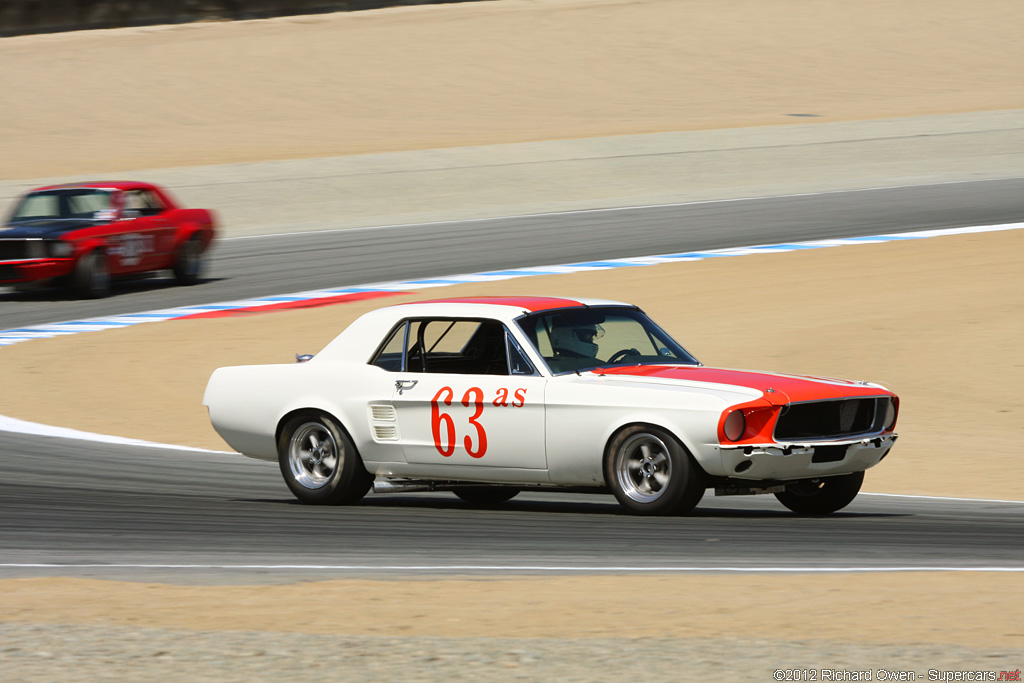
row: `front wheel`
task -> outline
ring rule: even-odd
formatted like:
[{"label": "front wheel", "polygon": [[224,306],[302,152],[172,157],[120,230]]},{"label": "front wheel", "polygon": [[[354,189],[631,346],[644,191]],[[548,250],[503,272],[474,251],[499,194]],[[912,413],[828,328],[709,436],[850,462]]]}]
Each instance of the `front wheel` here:
[{"label": "front wheel", "polygon": [[72,281],[73,289],[82,297],[95,299],[107,296],[110,290],[110,276],[108,260],[106,254],[99,248],[81,256],[75,266]]},{"label": "front wheel", "polygon": [[362,499],[372,485],[373,477],[366,470],[350,438],[332,418],[319,414],[304,414],[291,419],[282,430],[278,445],[280,469],[286,483],[295,496],[304,503],[326,505],[346,505],[355,503]]},{"label": "front wheel", "polygon": [[805,515],[828,515],[849,505],[858,494],[864,479],[864,471],[851,474],[817,479],[805,479],[787,485],[785,490],[774,494],[781,503],[793,512]]},{"label": "front wheel", "polygon": [[204,266],[204,246],[198,236],[194,236],[183,243],[178,248],[173,271],[175,277],[180,285],[194,285],[200,280]]},{"label": "front wheel", "polygon": [[657,427],[642,425],[628,428],[619,433],[610,443],[605,456],[605,473],[606,481],[619,503],[633,514],[654,515],[685,514],[693,509],[704,495],[706,484],[704,473],[683,445],[671,434]]}]

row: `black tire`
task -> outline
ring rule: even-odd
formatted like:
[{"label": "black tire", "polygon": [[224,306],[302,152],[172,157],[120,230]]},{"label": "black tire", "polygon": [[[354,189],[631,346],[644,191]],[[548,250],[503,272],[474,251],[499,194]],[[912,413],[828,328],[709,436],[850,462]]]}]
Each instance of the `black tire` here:
[{"label": "black tire", "polygon": [[284,480],[294,495],[303,503],[321,505],[347,505],[356,503],[363,498],[372,485],[373,476],[367,472],[353,443],[345,431],[330,416],[309,412],[290,419],[283,429],[278,443],[279,463]]},{"label": "black tire", "polygon": [[510,486],[467,486],[454,488],[454,493],[462,500],[472,505],[484,507],[498,505],[511,499],[520,493],[521,489]]},{"label": "black tire", "polygon": [[849,505],[858,494],[864,479],[864,471],[851,474],[817,479],[802,480],[787,485],[785,491],[774,494],[781,503],[793,512],[804,515],[828,515]]},{"label": "black tire", "polygon": [[173,272],[178,284],[188,286],[198,283],[202,276],[205,265],[205,250],[201,240],[198,236],[194,236],[178,246]]},{"label": "black tire", "polygon": [[96,249],[80,257],[75,266],[72,278],[72,288],[80,297],[93,299],[107,296],[110,291],[110,280],[109,263],[106,255],[101,249]]},{"label": "black tire", "polygon": [[604,465],[606,482],[621,505],[631,513],[643,515],[661,515],[686,514],[696,506],[703,496],[707,485],[705,474],[682,444],[669,432],[654,426],[639,425],[625,429],[612,439],[606,451]]}]

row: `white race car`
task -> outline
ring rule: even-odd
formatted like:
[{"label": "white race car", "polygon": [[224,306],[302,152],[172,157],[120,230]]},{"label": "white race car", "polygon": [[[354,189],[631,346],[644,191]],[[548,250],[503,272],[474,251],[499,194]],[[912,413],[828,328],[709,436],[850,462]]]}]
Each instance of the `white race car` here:
[{"label": "white race car", "polygon": [[472,504],[493,506],[523,490],[611,491],[624,508],[638,514],[683,514],[695,507],[709,487],[719,495],[773,493],[788,508],[801,514],[827,514],[847,506],[859,492],[865,470],[880,462],[893,446],[899,398],[878,384],[704,367],[637,307],[613,301],[528,297],[441,300],[392,306],[364,314],[308,362],[219,368],[212,374],[204,398],[214,428],[232,448],[251,457],[278,461],[286,484],[303,503],[352,504],[369,492],[449,490]]}]

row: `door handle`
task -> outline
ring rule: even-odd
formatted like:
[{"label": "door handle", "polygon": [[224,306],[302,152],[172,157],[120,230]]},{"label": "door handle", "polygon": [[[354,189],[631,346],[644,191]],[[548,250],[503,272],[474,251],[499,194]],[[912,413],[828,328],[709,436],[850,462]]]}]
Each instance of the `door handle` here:
[{"label": "door handle", "polygon": [[418,380],[404,380],[400,379],[395,381],[395,388],[401,395],[403,391],[407,389],[412,389],[418,382]]}]

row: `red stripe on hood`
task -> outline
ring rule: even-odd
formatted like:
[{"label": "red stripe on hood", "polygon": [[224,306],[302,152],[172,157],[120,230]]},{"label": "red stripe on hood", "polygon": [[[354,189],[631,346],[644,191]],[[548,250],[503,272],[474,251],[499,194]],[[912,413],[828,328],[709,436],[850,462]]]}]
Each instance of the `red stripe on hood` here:
[{"label": "red stripe on hood", "polygon": [[642,365],[638,366],[623,366],[594,370],[598,374],[631,376],[657,379],[699,382],[745,387],[761,391],[771,403],[780,404],[789,402],[869,396],[890,395],[889,391],[880,388],[846,380],[805,376],[784,375],[749,371],[672,365]]}]

